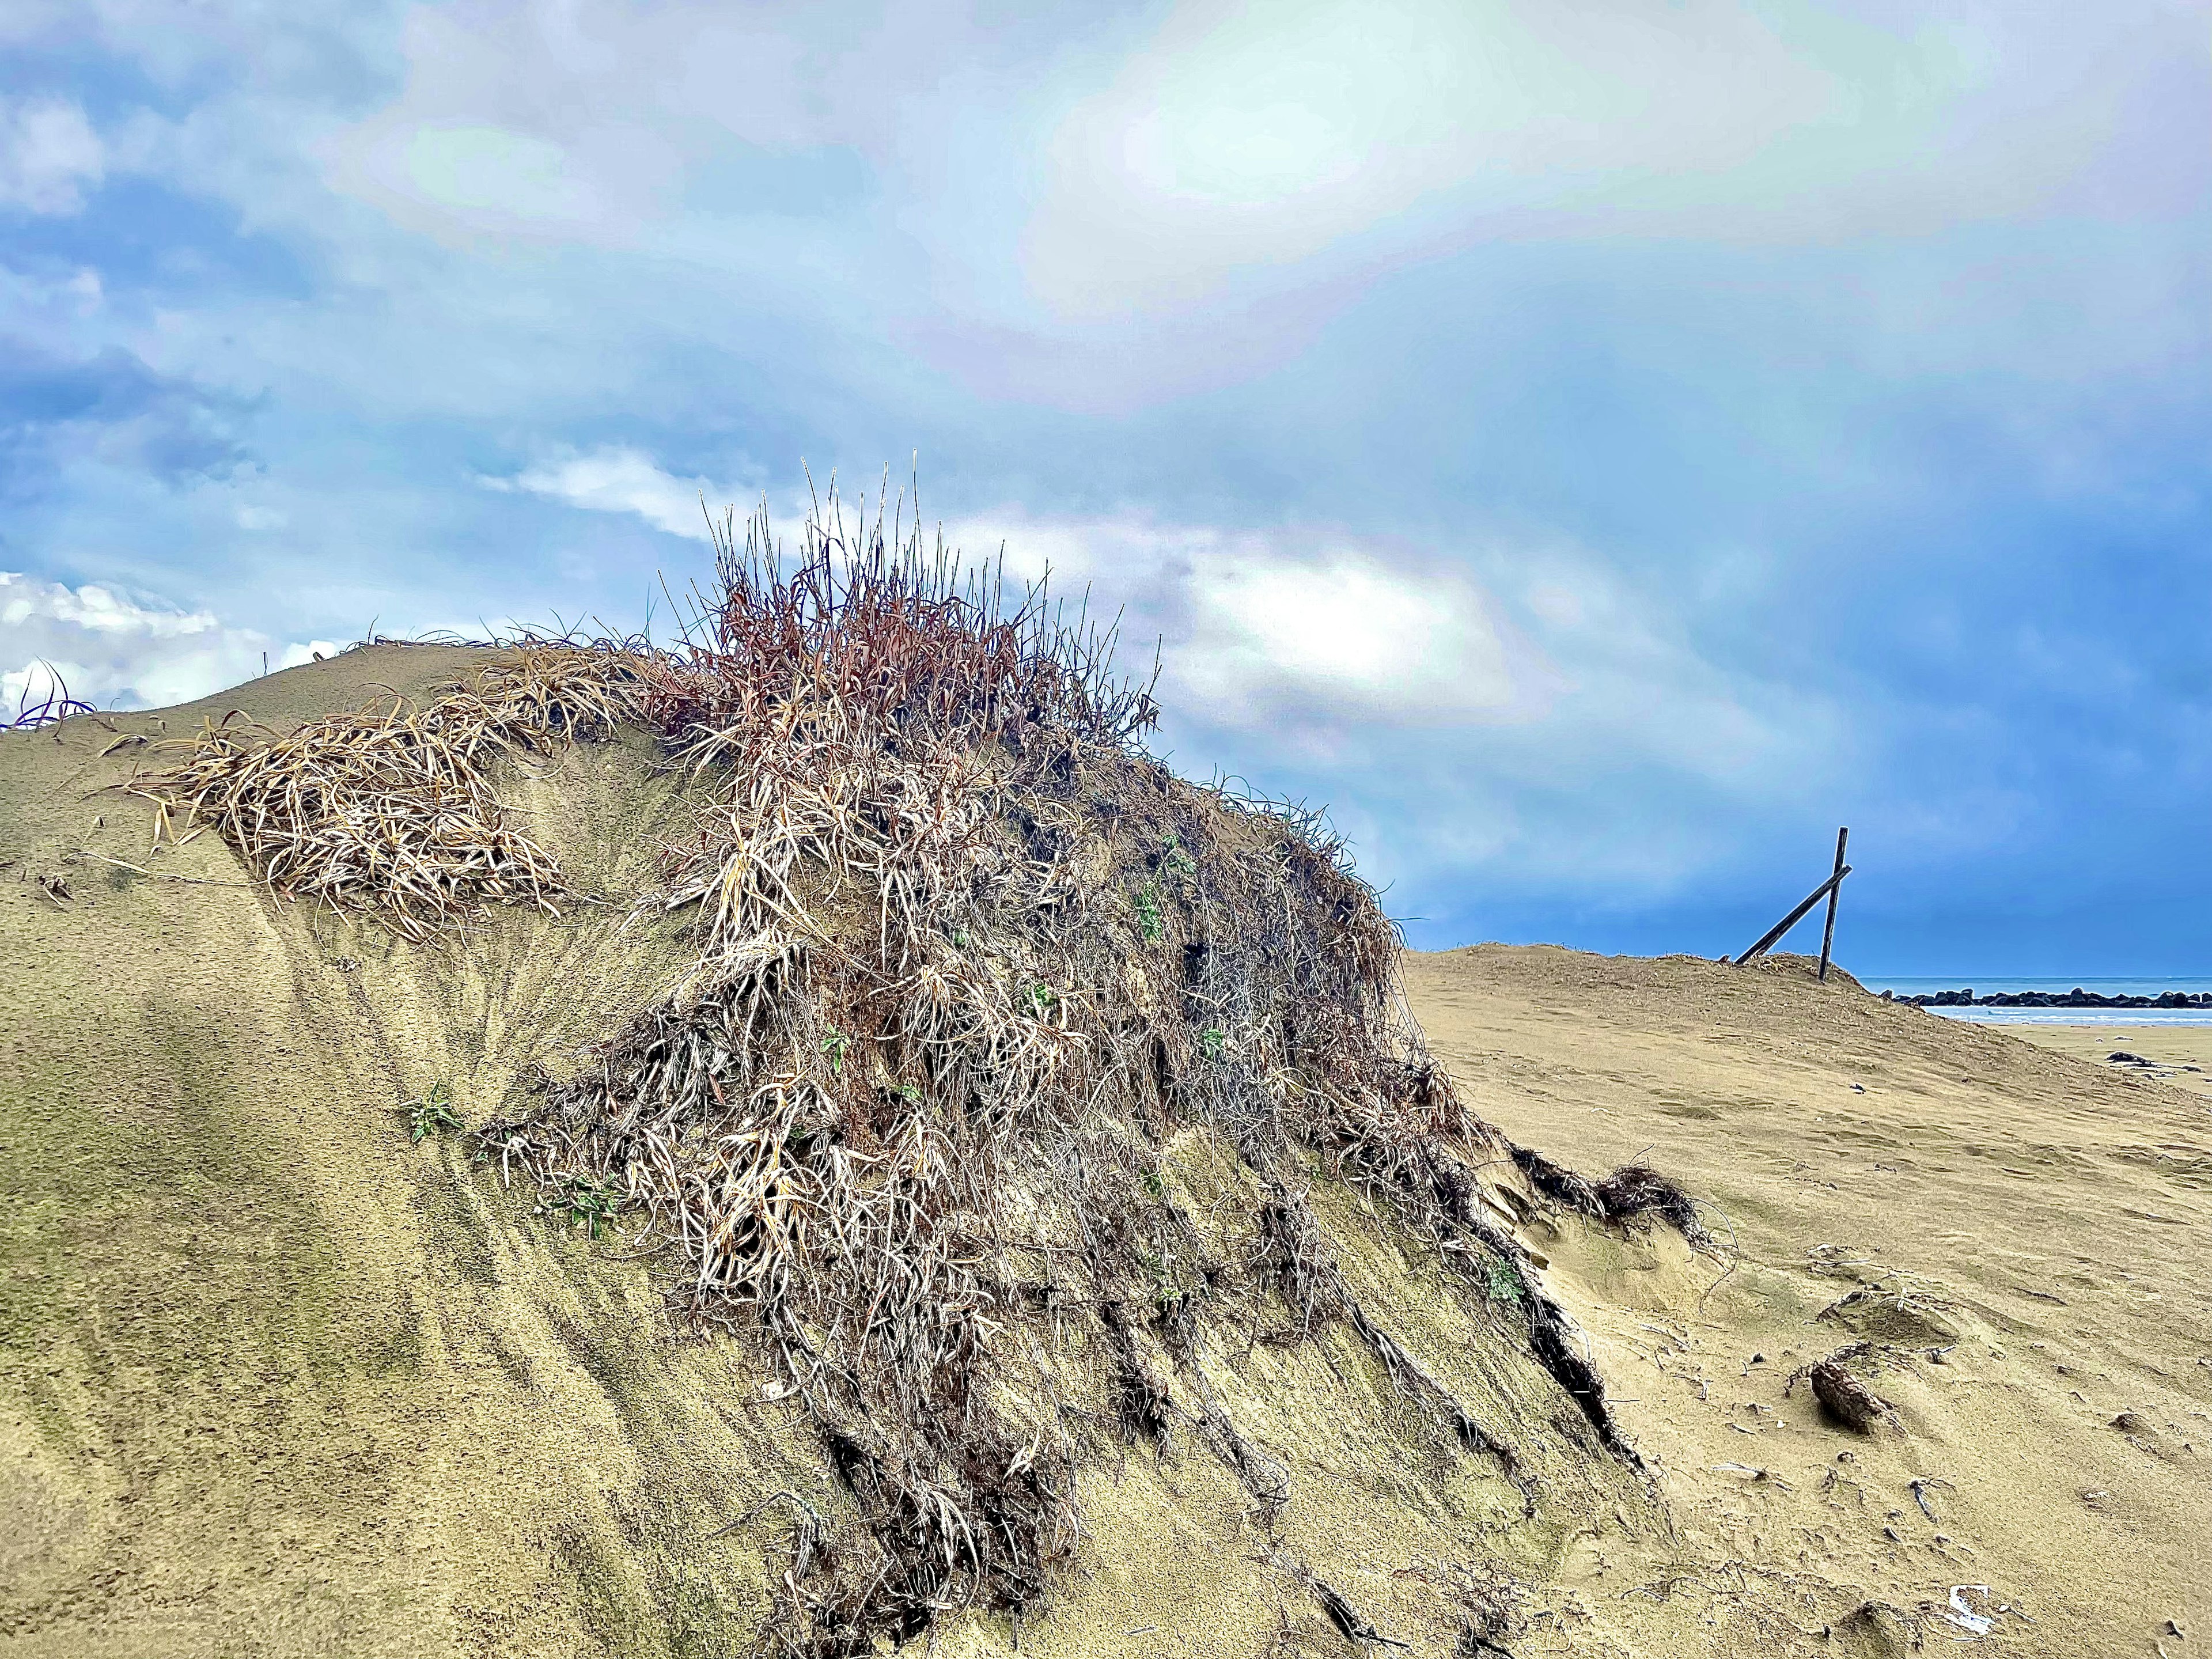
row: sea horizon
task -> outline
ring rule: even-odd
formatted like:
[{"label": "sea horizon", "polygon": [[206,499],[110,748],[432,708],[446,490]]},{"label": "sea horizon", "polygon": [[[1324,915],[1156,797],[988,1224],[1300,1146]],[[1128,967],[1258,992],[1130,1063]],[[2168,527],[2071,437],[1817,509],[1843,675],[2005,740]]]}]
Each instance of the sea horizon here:
[{"label": "sea horizon", "polygon": [[[2212,992],[2212,973],[2184,975],[2136,975],[2033,976],[1967,974],[1947,975],[1860,975],[1860,983],[1876,995],[1887,991],[1897,996],[1969,989],[1978,995],[2038,992],[2061,994],[2075,988],[2104,994],[2156,996],[2170,991]],[[1927,1012],[1972,1023],[2089,1025],[2212,1025],[2212,1009],[2100,1008],[2016,1008],[1976,1006],[1929,1007]]]}]

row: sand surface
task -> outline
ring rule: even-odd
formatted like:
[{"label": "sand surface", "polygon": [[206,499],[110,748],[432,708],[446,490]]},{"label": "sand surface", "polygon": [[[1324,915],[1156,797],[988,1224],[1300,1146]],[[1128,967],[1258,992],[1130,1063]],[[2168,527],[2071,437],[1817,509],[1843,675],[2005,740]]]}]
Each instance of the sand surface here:
[{"label": "sand surface", "polygon": [[[1586,1172],[1644,1157],[1707,1202],[1735,1249],[1690,1286],[1585,1235],[1560,1241],[1555,1284],[1585,1323],[1632,1435],[1653,1459],[1695,1568],[1671,1583],[1638,1582],[1638,1562],[1591,1564],[1589,1632],[1639,1624],[1617,1609],[1651,1600],[1807,1608],[1839,1590],[1871,1604],[1841,1639],[1878,1651],[1946,1649],[1990,1618],[1989,1644],[2033,1654],[2185,1654],[2212,1648],[2212,1104],[2169,1085],[2075,1056],[2120,1048],[2178,1059],[2202,1033],[1992,1030],[1880,1001],[1845,981],[1819,986],[1796,958],[1743,972],[1688,958],[1609,959],[1547,947],[1483,947],[1407,959],[1412,999],[1434,1045],[1480,1111],[1525,1144],[1573,1149]],[[1825,1419],[1791,1371],[1858,1334],[1890,1348],[1881,1386],[1903,1421],[1900,1431],[1856,1437]]]},{"label": "sand surface", "polygon": [[[0,984],[0,1654],[69,1659],[254,1655],[520,1656],[705,1651],[764,1596],[762,1555],[702,1546],[739,1493],[811,1476],[762,1414],[698,1408],[758,1389],[750,1364],[725,1347],[669,1343],[659,1287],[619,1252],[544,1221],[450,1137],[413,1141],[400,1103],[441,1084],[473,1123],[490,1116],[533,1060],[557,1065],[649,995],[678,958],[653,931],[620,933],[617,910],[507,911],[454,942],[418,950],[374,927],[268,896],[213,835],[155,854],[149,802],[109,788],[166,757],[155,745],[233,708],[285,728],[389,686],[417,696],[482,659],[466,650],[378,648],[268,677],[200,704],[0,737],[0,945],[18,969]],[[651,856],[667,789],[611,744],[573,750],[502,787],[580,880],[599,886]]]},{"label": "sand surface", "polygon": [[[1646,1474],[1605,1453],[1531,1358],[1507,1302],[1471,1307],[1370,1203],[1310,1171],[1347,1274],[1407,1349],[1521,1449],[1521,1471],[1440,1444],[1346,1335],[1209,1358],[1208,1385],[1286,1483],[1280,1516],[1267,1520],[1192,1431],[1085,1474],[1094,1536],[1033,1619],[950,1613],[924,1647],[945,1656],[1352,1654],[1288,1563],[1307,1562],[1409,1653],[1559,1656],[1893,1655],[1977,1643],[2024,1655],[2203,1653],[2211,1646],[2212,1102],[2191,1092],[2212,1032],[2110,1027],[1994,1030],[1885,1003],[1786,958],[1750,969],[1482,946],[1407,960],[1411,1003],[1475,1109],[1519,1140],[1592,1177],[1642,1156],[1697,1196],[1721,1243],[1700,1255],[1663,1225],[1604,1229],[1552,1209],[1506,1164],[1488,1174],[1598,1365]],[[21,969],[0,987],[0,1655],[668,1656],[744,1651],[791,1546],[766,1498],[803,1489],[835,1516],[841,1496],[744,1346],[675,1331],[649,1264],[543,1216],[450,1136],[415,1142],[400,1106],[437,1084],[477,1125],[665,988],[686,964],[672,926],[623,928],[620,906],[501,911],[432,946],[270,897],[214,836],[154,856],[149,803],[113,791],[161,739],[234,707],[281,725],[353,703],[380,683],[417,693],[470,665],[471,653],[378,648],[268,678],[197,707],[0,738],[0,939]],[[626,740],[502,774],[501,795],[587,890],[620,895],[651,879],[653,848],[687,819],[647,745]],[[1828,1420],[1792,1371],[1863,1338],[1901,1426],[1864,1437]],[[1194,1130],[1164,1150],[1163,1170],[1200,1210],[1216,1155]],[[2172,1065],[2172,1081],[2082,1056],[2122,1048]],[[1496,1613],[1499,1645],[1470,1650],[1459,1633],[1472,1612]]]},{"label": "sand surface", "polygon": [[[409,945],[370,923],[272,897],[214,835],[155,854],[151,803],[118,788],[170,738],[234,707],[280,726],[356,702],[380,684],[418,696],[483,659],[479,653],[380,647],[268,678],[199,706],[0,737],[0,941],[25,971],[0,981],[0,1656],[152,1659],[242,1655],[482,1659],[659,1659],[761,1651],[772,1589],[796,1559],[795,1495],[843,1528],[853,1499],[755,1342],[696,1333],[670,1317],[668,1264],[544,1212],[458,1134],[410,1135],[403,1103],[441,1090],[470,1128],[531,1101],[533,1067],[568,1068],[696,962],[681,919],[624,902],[655,884],[659,848],[690,826],[679,782],[635,735],[499,769],[500,798],[596,904],[495,908],[449,936]],[[1543,1632],[1559,1565],[1590,1529],[1663,1545],[1667,1520],[1636,1469],[1608,1451],[1531,1349],[1522,1282],[1472,1298],[1311,1156],[1301,1176],[1362,1305],[1498,1438],[1477,1451],[1403,1392],[1343,1322],[1279,1346],[1235,1330],[1168,1383],[1176,1425],[1162,1447],[1103,1439],[1081,1474],[1087,1535],[1024,1620],[954,1607],[910,1650],[948,1656],[1249,1655],[1349,1650],[1313,1587],[1324,1581],[1412,1652],[1449,1654],[1472,1610],[1525,1608]],[[1159,1178],[1194,1215],[1249,1217],[1233,1156],[1193,1128],[1163,1147]],[[1209,1409],[1236,1427],[1249,1455],[1241,1477],[1205,1437]],[[1227,1269],[1255,1243],[1231,1227],[1208,1245]],[[1108,1361],[1077,1405],[1106,1423]]]},{"label": "sand surface", "polygon": [[[2026,1042],[2105,1067],[2135,1071],[2191,1092],[2212,1097],[2212,1025],[2127,1024],[2069,1025],[2024,1024],[1998,1027]],[[2142,1067],[2111,1060],[2114,1053],[2131,1054],[2150,1064]]]}]

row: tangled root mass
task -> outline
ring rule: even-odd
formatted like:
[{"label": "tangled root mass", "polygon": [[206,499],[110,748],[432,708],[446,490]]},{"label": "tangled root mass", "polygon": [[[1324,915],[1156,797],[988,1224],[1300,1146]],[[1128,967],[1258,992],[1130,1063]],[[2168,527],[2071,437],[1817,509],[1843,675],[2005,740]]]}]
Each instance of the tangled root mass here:
[{"label": "tangled root mass", "polygon": [[[1316,1170],[1352,1182],[1421,1238],[1474,1292],[1504,1274],[1522,1334],[1604,1443],[1624,1455],[1594,1374],[1563,1335],[1558,1308],[1519,1279],[1519,1249],[1486,1218],[1476,1167],[1512,1150],[1468,1112],[1425,1049],[1397,987],[1398,933],[1316,815],[1176,779],[1142,747],[1158,714],[1151,682],[1115,678],[1111,635],[883,525],[848,536],[834,500],[793,550],[775,545],[764,516],[717,527],[718,582],[676,651],[617,647],[540,655],[527,688],[504,682],[494,716],[441,704],[428,734],[325,733],[402,757],[505,740],[534,698],[574,726],[621,718],[656,731],[702,801],[691,838],[666,850],[659,905],[696,907],[696,965],[525,1116],[483,1132],[501,1164],[580,1211],[620,1213],[681,1264],[678,1297],[692,1318],[763,1339],[857,1503],[858,1521],[830,1536],[810,1522],[775,1628],[790,1650],[830,1656],[915,1635],[947,1606],[1030,1604],[1081,1534],[1076,1473],[1102,1433],[1164,1442],[1181,1418],[1147,1349],[1164,1354],[1202,1401],[1190,1426],[1272,1515],[1286,1478],[1211,1399],[1198,1358],[1239,1285],[1287,1311],[1286,1343],[1343,1326],[1447,1443],[1518,1467],[1504,1444],[1360,1304],[1309,1204]],[[1164,1146],[1196,1129],[1243,1168],[1252,1198],[1244,1260],[1211,1257],[1162,1174]],[[447,789],[462,878],[532,861],[459,775]],[[229,753],[219,739],[186,778],[201,811],[244,810],[278,775]],[[258,862],[319,893],[312,853],[266,840]],[[1637,1171],[1619,1207],[1670,1209],[1670,1199]],[[423,889],[441,912],[456,903],[456,878]]]}]

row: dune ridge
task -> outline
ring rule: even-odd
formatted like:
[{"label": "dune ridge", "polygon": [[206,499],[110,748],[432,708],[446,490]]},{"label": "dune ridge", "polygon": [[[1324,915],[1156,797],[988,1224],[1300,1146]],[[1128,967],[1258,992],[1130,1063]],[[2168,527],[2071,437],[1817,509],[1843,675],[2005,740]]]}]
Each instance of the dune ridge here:
[{"label": "dune ridge", "polygon": [[[1976,1633],[2022,1653],[2185,1650],[2209,1614],[2194,1540],[2204,1532],[2206,1111],[2202,1101],[1874,999],[1787,958],[1747,970],[1486,946],[1402,962],[1411,1008],[1470,1111],[1547,1155],[1549,1175],[1498,1146],[1482,1200],[1518,1261],[1471,1304],[1437,1255],[1316,1165],[1307,1198],[1346,1297],[1438,1387],[1522,1451],[1518,1469],[1437,1437],[1431,1407],[1343,1319],[1300,1342],[1221,1344],[1186,1366],[1140,1326],[1122,1370],[1164,1433],[1110,1434],[1078,1469],[1085,1529],[1048,1592],[1021,1610],[949,1605],[908,1646],[954,1653],[1334,1653],[1677,1654],[1902,1652]],[[572,1077],[592,1046],[672,994],[697,963],[683,919],[603,904],[493,908],[441,943],[270,895],[214,836],[152,857],[153,804],[118,793],[149,744],[235,708],[282,731],[357,705],[376,684],[421,700],[485,665],[483,652],[380,646],[270,677],[196,707],[0,736],[0,926],[21,972],[2,991],[0,1495],[0,1652],[33,1654],[669,1654],[744,1651],[762,1642],[814,1514],[832,1523],[854,1510],[769,1353],[735,1337],[699,1336],[671,1311],[667,1269],[501,1178],[459,1133],[416,1133],[409,1109],[437,1087],[471,1129],[530,1109],[541,1066]],[[499,762],[499,802],[580,891],[642,890],[698,801],[635,733]],[[1635,1461],[1610,1454],[1510,1319],[1525,1294],[1554,1297]],[[1251,1190],[1217,1136],[1182,1125],[1161,1141],[1160,1185],[1194,1217],[1237,1215]],[[1573,1190],[1641,1162],[1681,1183],[1711,1245],[1643,1216],[1601,1224]],[[1897,1418],[1864,1435],[1836,1420],[1798,1369],[1864,1344],[1863,1373]]]}]

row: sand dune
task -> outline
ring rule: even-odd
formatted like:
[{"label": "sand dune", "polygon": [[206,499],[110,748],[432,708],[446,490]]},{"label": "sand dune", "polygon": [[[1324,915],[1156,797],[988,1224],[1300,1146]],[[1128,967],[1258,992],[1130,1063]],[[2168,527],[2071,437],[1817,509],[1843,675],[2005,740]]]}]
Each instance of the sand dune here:
[{"label": "sand dune", "polygon": [[[1556,1282],[1586,1325],[1630,1433],[1656,1462],[1686,1553],[1659,1575],[1652,1554],[1593,1538],[1575,1626],[1648,1652],[1660,1633],[1644,1606],[1670,1601],[1689,1618],[1769,1621],[1778,1640],[1828,1623],[1814,1608],[1860,1597],[1864,1642],[1948,1646],[1980,1618],[2008,1650],[2051,1654],[2194,1653],[2212,1639],[2212,1106],[2168,1086],[2051,1052],[2012,1035],[1882,1002],[1789,957],[1741,971],[1688,958],[1608,959],[1551,948],[1484,947],[1407,958],[1411,996],[1434,1044],[1480,1110],[1524,1142],[1574,1148],[1586,1169],[1644,1156],[1725,1216],[1736,1250],[1725,1273],[1660,1243],[1620,1247],[1577,1229],[1557,1242]],[[1903,1428],[1865,1438],[1841,1432],[1790,1377],[1796,1367],[1857,1336],[1893,1349],[1881,1381]]]},{"label": "sand dune", "polygon": [[[1446,1443],[1347,1334],[1219,1345],[1168,1383],[1176,1433],[1085,1466],[1090,1533],[1065,1578],[1023,1620],[949,1608],[916,1652],[1245,1656],[1359,1650],[1314,1587],[1333,1585],[1376,1633],[1423,1656],[1891,1654],[1978,1641],[2029,1655],[2194,1653],[2208,1644],[2212,1430],[2212,1103],[2148,1076],[1888,1003],[1784,957],[1749,969],[1491,946],[1405,959],[1412,1005],[1476,1112],[1588,1176],[1643,1158],[1697,1197],[1719,1242],[1699,1252],[1664,1224],[1597,1225],[1559,1208],[1510,1163],[1483,1173],[1596,1364],[1644,1470],[1606,1450],[1528,1349],[1522,1285],[1474,1301],[1320,1158],[1307,1175],[1350,1283],[1422,1366],[1517,1443],[1517,1465]],[[777,1493],[841,1502],[818,1449],[745,1345],[678,1328],[653,1264],[543,1214],[452,1136],[416,1142],[399,1107],[439,1079],[473,1124],[500,1110],[540,1060],[565,1065],[686,968],[672,926],[623,927],[619,906],[497,910],[447,944],[409,945],[370,924],[272,900],[211,835],[149,863],[151,805],[115,793],[150,739],[234,706],[279,725],[347,706],[379,682],[419,692],[480,658],[379,649],[277,675],[197,708],[0,738],[0,933],[16,966],[0,997],[0,1655],[658,1655],[744,1651],[793,1555]],[[503,771],[501,797],[588,886],[642,889],[659,838],[687,820],[646,743],[625,738]],[[1861,1435],[1826,1414],[1798,1369],[1853,1342],[1898,1423]],[[1199,1214],[1222,1214],[1235,1160],[1192,1127],[1162,1148],[1161,1176]],[[1215,1407],[1236,1419],[1280,1498],[1261,1504],[1199,1431]],[[2173,1042],[2103,1031],[2094,1041],[2179,1060]],[[1231,1229],[1218,1243],[1227,1271],[1249,1246]]]}]

